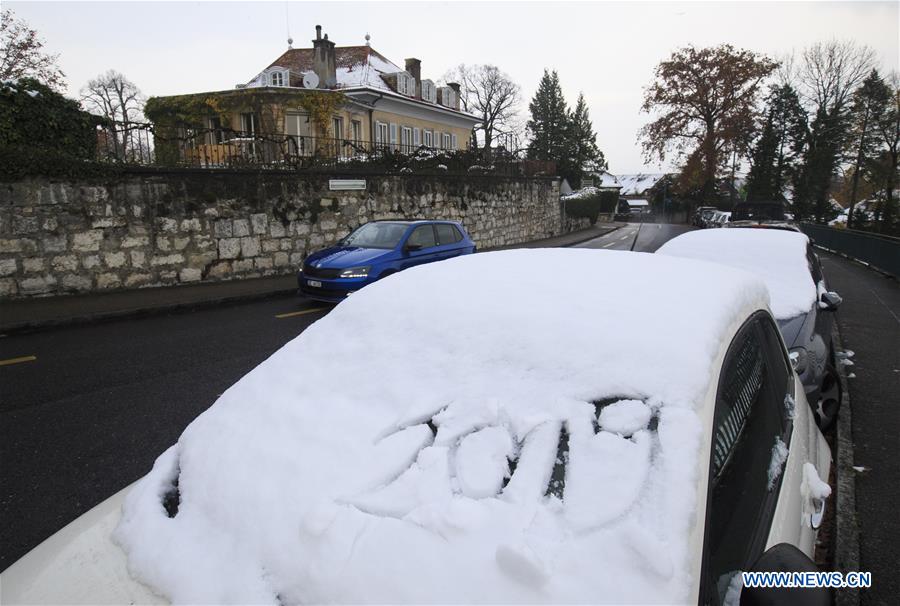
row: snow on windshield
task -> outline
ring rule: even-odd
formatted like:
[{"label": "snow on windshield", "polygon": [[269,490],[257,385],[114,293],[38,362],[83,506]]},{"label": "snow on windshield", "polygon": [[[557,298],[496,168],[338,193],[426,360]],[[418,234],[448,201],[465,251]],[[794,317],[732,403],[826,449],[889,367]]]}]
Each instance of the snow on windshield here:
[{"label": "snow on windshield", "polygon": [[783,320],[809,312],[816,298],[816,286],[812,278],[806,257],[808,240],[807,236],[797,232],[774,229],[748,228],[694,231],[677,237],[664,244],[657,252],[666,255],[706,260],[739,268],[755,273],[763,279],[770,293],[772,312],[776,319]]},{"label": "snow on windshield", "polygon": [[175,603],[363,603],[684,602],[695,584],[689,538],[698,520],[696,492],[706,466],[699,461],[702,424],[695,410],[716,377],[709,364],[725,345],[722,336],[746,314],[767,304],[764,286],[748,274],[680,259],[635,253],[560,249],[507,251],[466,256],[401,272],[354,294],[226,391],[211,408],[199,416],[128,495],[115,539],[126,550],[132,575]]}]

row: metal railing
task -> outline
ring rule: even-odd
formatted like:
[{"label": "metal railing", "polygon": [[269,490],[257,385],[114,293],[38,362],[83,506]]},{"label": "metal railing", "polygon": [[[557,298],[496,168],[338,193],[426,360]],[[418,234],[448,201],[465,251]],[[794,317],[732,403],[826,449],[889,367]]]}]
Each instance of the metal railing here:
[{"label": "metal railing", "polygon": [[811,238],[816,246],[845,256],[864,263],[882,272],[895,277],[900,277],[900,238],[847,229],[839,229],[801,222],[800,226],[803,232]]},{"label": "metal railing", "polygon": [[524,176],[554,176],[556,169],[555,163],[526,160],[502,149],[486,155],[483,150],[451,150],[393,142],[374,142],[344,138],[333,138],[218,129],[160,129],[151,124],[130,123],[99,126],[97,131],[98,160],[102,162],[168,168],[191,168],[214,169],[247,168],[297,170],[339,170],[349,172],[386,172],[390,173],[429,172],[478,175]]}]

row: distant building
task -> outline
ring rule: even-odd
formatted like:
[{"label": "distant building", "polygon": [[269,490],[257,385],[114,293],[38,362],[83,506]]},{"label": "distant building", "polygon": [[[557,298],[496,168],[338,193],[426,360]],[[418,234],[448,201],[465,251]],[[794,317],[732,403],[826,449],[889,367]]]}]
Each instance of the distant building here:
[{"label": "distant building", "polygon": [[628,174],[618,175],[617,178],[621,186],[620,195],[624,198],[629,200],[636,199],[652,199],[652,196],[663,183],[666,173],[639,173],[637,174]]}]

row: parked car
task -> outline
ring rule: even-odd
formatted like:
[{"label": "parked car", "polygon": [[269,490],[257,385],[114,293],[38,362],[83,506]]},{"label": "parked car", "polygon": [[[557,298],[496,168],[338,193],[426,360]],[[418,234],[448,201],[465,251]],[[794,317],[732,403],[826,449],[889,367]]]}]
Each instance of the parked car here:
[{"label": "parked car", "polygon": [[716,208],[709,208],[700,213],[700,227],[710,227],[710,222],[715,215],[715,214],[719,212]]},{"label": "parked car", "polygon": [[697,227],[703,227],[704,214],[708,211],[714,212],[717,210],[716,207],[710,206],[701,206],[696,209],[692,215],[691,224]]},{"label": "parked car", "polygon": [[[813,419],[767,303],[766,287],[758,277],[723,266],[664,256],[577,249],[537,249],[470,255],[402,272],[355,294],[234,384],[159,457],[148,475],[63,530],[0,575],[4,603],[138,602],[243,603],[721,603],[741,590],[734,577],[742,570],[815,570],[811,558],[829,490],[830,450]],[[621,323],[622,308],[642,321]],[[553,275],[553,289],[534,278]],[[793,603],[790,590],[778,603]]]},{"label": "parked car", "polygon": [[732,213],[725,211],[717,211],[709,221],[709,227],[721,228],[728,224]]},{"label": "parked car", "polygon": [[836,368],[836,359],[832,333],[832,312],[841,304],[841,298],[837,293],[828,291],[820,263],[807,236],[782,225],[760,228],[733,228],[716,232],[691,232],[677,237],[664,244],[657,252],[661,254],[707,260],[728,265],[753,272],[763,278],[770,292],[772,308],[785,341],[788,345],[795,368],[803,384],[807,399],[813,407],[818,422],[823,429],[829,427],[837,417],[842,395]]},{"label": "parked car", "polygon": [[423,221],[377,221],[364,224],[333,246],[313,253],[306,258],[297,274],[299,290],[306,297],[327,302],[338,302],[367,285],[392,274],[414,266],[448,259],[456,256],[474,253],[477,247],[460,223],[451,221]]}]

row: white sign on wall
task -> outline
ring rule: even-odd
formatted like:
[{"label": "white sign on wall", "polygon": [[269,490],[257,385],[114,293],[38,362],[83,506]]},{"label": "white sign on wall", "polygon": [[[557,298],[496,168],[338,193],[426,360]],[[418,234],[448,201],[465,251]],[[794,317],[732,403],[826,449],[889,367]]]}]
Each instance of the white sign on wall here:
[{"label": "white sign on wall", "polygon": [[333,179],[329,181],[329,189],[333,191],[342,190],[366,190],[366,180],[362,179]]}]

